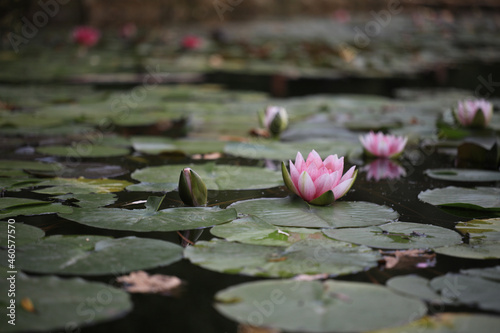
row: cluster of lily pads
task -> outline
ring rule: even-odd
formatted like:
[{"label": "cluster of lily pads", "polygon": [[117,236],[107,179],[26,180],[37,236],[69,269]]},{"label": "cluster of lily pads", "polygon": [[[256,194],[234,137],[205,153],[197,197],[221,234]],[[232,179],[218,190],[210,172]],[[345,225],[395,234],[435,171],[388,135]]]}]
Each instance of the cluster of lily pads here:
[{"label": "cluster of lily pads", "polygon": [[[464,138],[445,136],[462,128],[446,119],[447,106],[457,103],[454,94],[439,100],[393,100],[375,97],[319,96],[277,101],[255,93],[227,93],[212,87],[190,87],[157,87],[149,91],[141,109],[129,108],[127,117],[117,115],[110,107],[122,94],[101,95],[95,91],[79,103],[53,103],[61,98],[71,100],[78,95],[66,91],[49,102],[45,93],[28,101],[12,98],[8,104],[19,106],[0,115],[0,133],[10,147],[0,165],[0,185],[5,196],[0,199],[0,219],[16,218],[16,261],[18,288],[18,324],[16,328],[0,322],[3,331],[59,328],[72,321],[78,326],[118,317],[133,308],[128,294],[119,288],[80,279],[25,275],[30,273],[81,276],[118,274],[164,266],[185,259],[208,270],[276,279],[229,287],[216,295],[216,308],[227,317],[249,325],[310,332],[383,330],[406,324],[417,330],[427,327],[477,325],[486,331],[500,322],[498,316],[483,314],[457,314],[442,312],[425,318],[433,301],[499,312],[498,299],[487,292],[498,289],[498,268],[476,271],[474,278],[451,275],[429,281],[407,277],[403,288],[395,281],[382,286],[358,282],[342,282],[329,278],[361,272],[380,266],[384,259],[380,250],[424,250],[461,258],[500,259],[500,190],[490,184],[499,181],[498,158],[491,161],[495,170],[477,170],[453,168],[426,170],[426,177],[454,185],[420,192],[419,200],[473,216],[450,229],[428,223],[400,222],[397,210],[371,202],[349,200],[349,189],[365,170],[352,166],[344,174],[344,163],[371,165],[374,155],[402,167],[420,142],[435,140],[432,146],[454,155],[472,136],[488,133],[478,147],[498,139],[499,120],[496,114],[482,116],[486,129],[470,128]],[[56,213],[59,219],[91,227],[138,233],[135,237],[116,238],[92,235],[45,235],[41,229],[22,223],[23,216],[32,216]],[[185,248],[167,241],[140,237],[142,231],[176,232],[207,229],[214,238],[195,242]],[[190,133],[188,138],[168,138],[164,136],[115,135],[136,131],[135,119],[152,131],[163,123],[165,135],[180,128]],[[106,309],[90,322],[73,314],[90,298],[101,299]],[[261,124],[270,135],[249,138],[257,110],[264,110]],[[8,271],[7,236],[0,234],[2,272]],[[459,294],[449,297],[446,278],[453,282],[457,277]],[[131,208],[119,196],[125,190],[138,198]],[[474,188],[456,186],[456,181],[485,182],[485,186]],[[163,156],[170,163],[148,166],[151,156]],[[225,205],[214,199],[222,193],[235,194]],[[240,197],[247,190],[267,191],[268,199],[249,191],[250,198]],[[425,288],[426,293],[401,294],[401,289]],[[165,193],[177,199],[176,204],[165,207]],[[122,165],[110,165],[107,160],[111,155]],[[436,127],[436,116],[442,108],[444,115]],[[174,162],[179,157],[190,162],[181,164]],[[439,141],[434,131],[443,129]],[[63,299],[66,293],[73,293],[72,299]],[[100,122],[110,116],[105,128]],[[63,129],[71,123],[72,132]],[[8,281],[2,277],[2,288]],[[285,184],[289,193],[281,191]],[[410,329],[404,326],[394,331]],[[215,161],[208,160],[215,153]]]}]

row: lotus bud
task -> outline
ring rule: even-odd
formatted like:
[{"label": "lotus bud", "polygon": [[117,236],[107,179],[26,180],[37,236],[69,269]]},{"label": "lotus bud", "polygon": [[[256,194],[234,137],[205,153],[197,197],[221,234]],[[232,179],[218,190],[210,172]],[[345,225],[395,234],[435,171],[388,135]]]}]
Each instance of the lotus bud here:
[{"label": "lotus bud", "polygon": [[261,125],[267,129],[273,136],[277,136],[287,128],[288,124],[288,115],[286,109],[282,107],[274,106],[268,106],[265,111],[259,112],[259,118]]},{"label": "lotus bud", "polygon": [[191,206],[205,206],[207,202],[207,189],[205,184],[199,175],[190,168],[186,168],[182,170],[180,175],[178,189],[180,197],[184,204]]}]

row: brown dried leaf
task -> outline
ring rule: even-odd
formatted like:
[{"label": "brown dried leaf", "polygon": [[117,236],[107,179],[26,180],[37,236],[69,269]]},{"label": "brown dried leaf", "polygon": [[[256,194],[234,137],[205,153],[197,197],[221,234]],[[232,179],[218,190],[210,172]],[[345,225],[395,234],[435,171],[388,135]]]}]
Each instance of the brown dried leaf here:
[{"label": "brown dried leaf", "polygon": [[416,268],[422,268],[431,267],[435,265],[435,253],[426,250],[416,249],[409,250],[383,251],[380,251],[384,258],[385,262],[385,268],[390,269],[394,268],[399,269]]},{"label": "brown dried leaf", "polygon": [[182,284],[182,280],[177,277],[158,274],[150,275],[143,271],[135,271],[137,272],[132,272],[128,275],[120,276],[116,280],[124,285],[124,287],[128,292],[135,293],[145,293],[172,294],[176,292]]}]

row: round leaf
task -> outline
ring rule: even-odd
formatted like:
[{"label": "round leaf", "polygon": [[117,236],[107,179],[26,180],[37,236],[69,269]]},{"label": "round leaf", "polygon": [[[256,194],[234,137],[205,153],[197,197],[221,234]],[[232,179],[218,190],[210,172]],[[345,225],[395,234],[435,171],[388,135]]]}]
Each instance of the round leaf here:
[{"label": "round leaf", "polygon": [[61,156],[69,158],[93,158],[104,157],[121,156],[128,155],[130,151],[128,148],[115,147],[111,146],[95,145],[89,144],[82,147],[64,146],[60,146],[56,145],[52,146],[43,146],[36,149],[38,153],[47,155],[56,156]]},{"label": "round leaf", "polygon": [[289,198],[269,199],[258,199],[236,202],[228,207],[234,208],[241,214],[249,214],[257,217],[269,223],[280,226],[295,227],[328,228],[353,227],[361,227],[382,224],[397,219],[398,213],[388,207],[366,202],[358,202],[338,201],[329,206],[312,206],[301,200],[296,200]]},{"label": "round leaf", "polygon": [[425,171],[426,175],[432,178],[450,181],[465,182],[493,182],[500,181],[500,172],[496,171],[481,170],[467,169],[462,169],[445,168],[441,169],[429,169]]},{"label": "round leaf", "polygon": [[228,288],[217,293],[215,297],[217,301],[216,307],[219,312],[228,317],[241,323],[257,326],[263,326],[281,329],[292,332],[356,332],[372,330],[404,324],[425,314],[427,310],[425,304],[418,300],[404,297],[383,286],[356,282],[344,282],[329,280],[324,282],[314,281],[304,281],[283,280],[279,281],[260,281],[247,283]]},{"label": "round leaf", "polygon": [[125,180],[105,179],[96,179],[74,178],[52,178],[37,184],[37,186],[50,186],[50,187],[33,191],[37,193],[50,194],[55,195],[71,193],[77,194],[98,193],[120,192],[127,186],[133,184]]},{"label": "round leaf", "polygon": [[394,222],[383,225],[361,228],[329,229],[322,230],[327,236],[335,239],[364,245],[376,248],[389,249],[424,249],[462,243],[462,237],[457,232],[437,226],[406,222]]},{"label": "round leaf", "polygon": [[460,270],[460,273],[465,275],[476,276],[483,278],[500,282],[500,266],[497,266],[493,267],[483,268]]},{"label": "round leaf", "polygon": [[121,274],[135,270],[153,268],[167,265],[182,259],[182,247],[172,243],[154,239],[130,237],[116,239],[103,236],[71,236],[55,235],[43,239],[36,243],[29,244],[19,247],[16,259],[16,266],[25,271],[40,273],[90,275]]},{"label": "round leaf", "polygon": [[[0,332],[57,331],[67,329],[75,330],[78,326],[91,325],[121,317],[131,310],[133,306],[128,293],[102,283],[85,281],[79,278],[67,279],[62,279],[53,276],[41,277],[28,277],[18,274],[16,278],[16,310],[15,325],[9,324],[6,316],[0,323]],[[26,310],[22,305],[22,300],[28,300],[32,303],[33,312]],[[6,291],[0,297],[0,304],[7,306],[9,301]],[[1,290],[8,290],[8,280],[2,278],[0,285]]]},{"label": "round leaf", "polygon": [[495,332],[500,325],[500,317],[496,316],[480,314],[458,313],[439,313],[433,316],[427,316],[403,326],[393,328],[378,330],[372,333],[467,333],[471,332],[478,333],[488,333]]},{"label": "round leaf", "polygon": [[306,228],[278,227],[254,216],[238,219],[228,223],[211,228],[210,232],[214,235],[218,237],[224,238],[229,241],[237,241],[242,243],[263,245],[286,246],[304,239],[324,239],[325,237],[319,229]]},{"label": "round leaf", "polygon": [[400,276],[394,277],[388,280],[386,284],[389,288],[402,294],[410,296],[421,299],[428,302],[435,303],[449,303],[449,300],[443,298],[434,290],[430,286],[430,281],[427,279],[419,276],[413,275],[408,275],[404,276]]},{"label": "round leaf", "polygon": [[481,210],[500,211],[500,188],[481,187],[473,188],[466,188],[450,186],[448,187],[423,191],[417,196],[420,200],[433,205],[454,207],[477,210]]},{"label": "round leaf", "polygon": [[376,266],[378,261],[381,257],[379,253],[363,246],[355,246],[347,243],[330,240],[316,240],[310,239],[297,242],[287,247],[243,244],[221,240],[203,241],[197,242],[195,246],[187,247],[184,255],[193,263],[208,269],[226,273],[273,277],[288,277],[300,274],[316,274],[325,273],[331,275],[338,275],[354,273]]},{"label": "round leaf", "polygon": [[[0,230],[3,230],[0,234],[0,247],[8,248],[9,242],[9,235],[11,235],[10,240],[11,245],[13,240],[16,246],[20,246],[26,244],[35,242],[39,239],[43,237],[46,233],[41,229],[27,224],[21,223],[14,223],[0,222]],[[13,234],[11,230],[15,230]]]},{"label": "round leaf", "polygon": [[60,214],[61,217],[86,225],[99,228],[118,230],[125,230],[142,232],[153,231],[171,231],[186,230],[207,227],[228,222],[236,218],[236,211],[233,209],[222,209],[215,207],[182,207],[180,208],[171,208],[158,211],[147,209],[136,209],[132,210],[128,209],[112,208],[74,208],[72,214]]},{"label": "round leaf", "polygon": [[283,185],[281,173],[263,168],[247,166],[217,165],[211,163],[196,165],[170,165],[150,167],[138,170],[132,173],[132,178],[142,182],[155,183],[169,183],[177,185],[180,171],[186,167],[192,168],[202,178],[206,185],[208,190],[224,190],[255,189],[268,188]]}]

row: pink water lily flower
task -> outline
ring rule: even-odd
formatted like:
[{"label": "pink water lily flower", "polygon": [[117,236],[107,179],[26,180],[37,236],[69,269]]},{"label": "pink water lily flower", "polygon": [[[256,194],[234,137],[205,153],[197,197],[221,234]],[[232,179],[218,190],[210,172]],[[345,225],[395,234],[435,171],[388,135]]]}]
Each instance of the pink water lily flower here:
[{"label": "pink water lily flower", "polygon": [[332,203],[347,193],[353,184],[355,180],[357,173],[355,166],[351,167],[343,176],[344,162],[344,157],[339,157],[336,155],[330,155],[323,161],[318,153],[314,150],[308,155],[307,160],[304,160],[302,155],[299,151],[296,156],[295,163],[289,160],[290,174],[283,161],[282,166],[282,172],[285,185],[293,192],[309,203],[317,205],[327,205]]},{"label": "pink water lily flower", "polygon": [[486,127],[492,118],[493,110],[492,104],[483,99],[477,100],[469,100],[459,101],[457,108],[455,108],[453,113],[455,118],[460,125],[467,127]]},{"label": "pink water lily flower", "polygon": [[89,26],[79,26],[74,29],[72,34],[73,40],[76,43],[86,47],[90,47],[94,46],[98,42],[100,38],[100,34],[99,30]]},{"label": "pink water lily flower", "polygon": [[371,132],[363,136],[360,136],[360,140],[367,154],[372,156],[389,158],[393,158],[398,156],[403,150],[407,142],[407,137],[385,134],[381,132],[375,133],[373,131],[369,131]]}]

